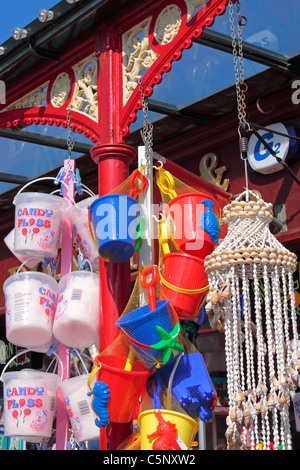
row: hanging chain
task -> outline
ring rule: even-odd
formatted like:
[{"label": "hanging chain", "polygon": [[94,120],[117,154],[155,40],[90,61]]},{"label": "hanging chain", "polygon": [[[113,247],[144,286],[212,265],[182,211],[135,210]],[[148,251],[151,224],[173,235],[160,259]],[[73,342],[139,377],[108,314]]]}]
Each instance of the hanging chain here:
[{"label": "hanging chain", "polygon": [[145,147],[145,151],[147,170],[147,174],[151,173],[150,172],[150,155],[153,155],[153,149],[152,151],[153,143],[153,125],[148,120],[148,104],[145,98],[142,85],[142,79],[140,78],[138,82],[142,103],[142,108],[144,121],[143,124],[142,136]]},{"label": "hanging chain", "polygon": [[68,161],[70,161],[71,155],[72,150],[73,150],[75,143],[76,132],[73,132],[70,127],[71,122],[71,118],[70,113],[71,112],[70,108],[68,108],[67,121],[67,141],[68,157]]},{"label": "hanging chain", "polygon": [[248,153],[248,137],[244,134],[251,129],[246,120],[246,107],[245,94],[248,88],[244,80],[243,54],[242,33],[242,26],[247,25],[247,20],[240,12],[240,1],[238,0],[236,4],[237,8],[238,39],[236,39],[234,20],[233,5],[232,0],[229,0],[229,9],[231,28],[231,32],[233,55],[234,64],[235,80],[237,103],[237,108],[239,125],[238,128],[239,138],[240,156],[244,163],[246,194],[246,200],[249,200],[248,183],[248,169],[247,165]]},{"label": "hanging chain", "polygon": [[245,17],[240,14],[240,4],[239,0],[237,2],[238,28],[238,39],[236,39],[235,31],[234,18],[233,7],[232,0],[229,0],[229,8],[231,28],[231,32],[233,55],[234,62],[235,80],[237,100],[237,107],[238,113],[239,125],[244,128],[246,124],[246,111],[245,94],[248,88],[244,80],[243,56],[242,37],[242,28],[247,22]]}]

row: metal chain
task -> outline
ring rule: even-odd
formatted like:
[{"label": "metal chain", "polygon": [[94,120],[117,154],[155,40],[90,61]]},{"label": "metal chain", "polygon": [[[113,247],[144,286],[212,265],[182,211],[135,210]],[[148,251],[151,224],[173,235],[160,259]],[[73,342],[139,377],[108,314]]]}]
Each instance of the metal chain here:
[{"label": "metal chain", "polygon": [[142,85],[142,78],[140,78],[138,82],[142,103],[143,118],[144,118],[142,134],[143,139],[145,146],[145,153],[147,165],[147,172],[149,175],[150,169],[150,155],[152,154],[153,156],[153,149],[152,151],[153,143],[153,124],[148,121],[148,104],[145,98]]},{"label": "metal chain", "polygon": [[71,121],[71,117],[70,114],[71,110],[72,109],[68,108],[67,121],[67,133],[68,131],[67,138],[67,145],[69,158],[68,159],[69,161],[71,157],[71,153],[74,147],[75,143],[76,132],[72,131],[70,128]]},{"label": "metal chain", "polygon": [[245,20],[245,17],[241,16],[240,11],[240,4],[239,0],[237,1],[238,27],[238,40],[236,39],[233,8],[232,0],[229,0],[229,8],[231,28],[231,32],[233,55],[235,76],[235,80],[237,101],[237,107],[239,123],[241,127],[245,127],[246,121],[246,112],[245,93],[248,88],[244,80],[243,56],[242,37],[242,27],[247,23],[242,23],[243,19]]}]

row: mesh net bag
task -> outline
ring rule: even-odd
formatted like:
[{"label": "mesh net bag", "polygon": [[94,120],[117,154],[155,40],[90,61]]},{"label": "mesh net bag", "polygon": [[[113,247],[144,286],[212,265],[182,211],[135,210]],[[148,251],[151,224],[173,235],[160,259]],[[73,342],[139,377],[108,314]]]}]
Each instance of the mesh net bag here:
[{"label": "mesh net bag", "polygon": [[[144,363],[131,355],[131,350],[128,344],[124,339],[122,335],[118,335],[116,339],[104,350],[94,358],[95,366],[90,376],[89,385],[92,390],[98,382],[106,386],[105,394],[108,397],[106,410],[108,414],[107,422],[126,423],[132,420],[140,399],[144,394],[146,390],[146,383],[151,374],[151,370],[146,367]],[[99,395],[99,403],[102,404],[104,397]]]},{"label": "mesh net bag", "polygon": [[207,369],[202,355],[194,346],[187,337],[183,336],[182,341],[184,348],[184,352],[163,366],[157,369],[153,375],[147,380],[147,393],[140,409],[145,410],[147,402],[149,407],[149,398],[151,398],[153,407],[160,408],[186,414],[194,420],[200,419],[205,422],[209,422],[213,417],[213,411],[216,404],[216,393]]},{"label": "mesh net bag", "polygon": [[179,320],[168,299],[160,299],[160,292],[159,275],[157,266],[150,266],[148,267],[142,267],[137,278],[129,301],[121,316],[116,323],[124,339],[129,346],[132,356],[138,358],[147,368],[151,369],[159,366],[167,362],[183,351],[180,332],[181,331]]},{"label": "mesh net bag", "polygon": [[204,266],[204,258],[213,251],[216,242],[220,231],[219,216],[219,207],[216,201],[212,197],[193,189],[162,168],[158,170],[156,182],[159,188],[163,205],[163,212],[158,226],[159,248],[159,266],[161,286],[161,297],[169,299],[170,303],[180,319],[190,320],[196,317],[204,303],[209,286]]}]

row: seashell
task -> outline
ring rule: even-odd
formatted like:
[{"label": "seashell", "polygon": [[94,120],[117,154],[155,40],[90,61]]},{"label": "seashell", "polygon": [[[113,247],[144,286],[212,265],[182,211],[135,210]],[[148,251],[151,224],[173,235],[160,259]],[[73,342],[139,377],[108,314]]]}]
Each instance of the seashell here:
[{"label": "seashell", "polygon": [[275,376],[273,376],[270,381],[274,388],[277,388],[278,384],[278,382]]},{"label": "seashell", "polygon": [[276,399],[273,393],[271,393],[267,396],[266,403],[268,410],[271,410],[275,408],[277,404],[277,396]]},{"label": "seashell", "polygon": [[233,423],[231,423],[227,428],[225,432],[225,436],[227,440],[230,440],[232,437],[234,433],[235,429],[235,427]]},{"label": "seashell", "polygon": [[260,411],[262,416],[265,416],[268,411],[268,407],[265,399],[261,404],[261,409]]},{"label": "seashell", "polygon": [[250,408],[250,415],[252,419],[255,419],[257,416],[258,412],[255,406],[253,405],[251,405]]},{"label": "seashell", "polygon": [[286,385],[287,381],[287,379],[285,375],[283,374],[282,373],[279,377],[278,381],[278,385],[281,389],[282,388]]},{"label": "seashell", "polygon": [[243,420],[243,410],[241,408],[237,408],[236,413],[237,411],[237,419],[236,417],[237,422],[241,424]]},{"label": "seashell", "polygon": [[284,390],[279,391],[278,400],[280,407],[283,407],[287,402],[288,401],[285,393]]},{"label": "seashell", "polygon": [[250,412],[250,402],[246,403],[243,413],[243,417],[244,425],[247,427],[250,423],[250,417],[251,419]]},{"label": "seashell", "polygon": [[247,391],[247,395],[250,400],[255,401],[257,397],[256,398],[256,394],[254,390],[252,389],[251,389]]},{"label": "seashell", "polygon": [[235,422],[237,419],[237,409],[236,407],[232,407],[229,412],[229,416],[232,422]]},{"label": "seashell", "polygon": [[234,393],[234,399],[238,405],[239,404],[243,402],[244,400],[245,402],[245,396],[242,391],[238,391]]},{"label": "seashell", "polygon": [[213,306],[217,304],[219,302],[220,298],[220,296],[218,292],[217,291],[213,291],[210,298],[210,301]]},{"label": "seashell", "polygon": [[257,396],[260,396],[267,393],[267,386],[265,384],[261,383],[257,385],[256,392]]},{"label": "seashell", "polygon": [[255,403],[254,407],[258,415],[261,411],[261,408],[262,404],[261,406],[261,401],[257,401],[259,402]]}]

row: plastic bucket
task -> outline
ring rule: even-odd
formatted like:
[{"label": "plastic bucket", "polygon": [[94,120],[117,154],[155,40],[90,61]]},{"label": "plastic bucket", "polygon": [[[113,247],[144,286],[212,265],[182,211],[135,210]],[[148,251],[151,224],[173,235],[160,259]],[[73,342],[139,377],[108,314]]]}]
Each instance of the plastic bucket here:
[{"label": "plastic bucket", "polygon": [[67,347],[78,348],[85,348],[98,343],[99,333],[99,275],[88,271],[74,271],[63,276],[59,283],[59,289],[53,327],[53,334],[55,338]]},{"label": "plastic bucket", "polygon": [[162,338],[159,334],[156,327],[158,326],[164,329],[167,333],[171,333],[174,327],[174,315],[169,308],[169,300],[163,299],[156,302],[157,308],[151,311],[148,304],[132,311],[120,317],[116,322],[116,324],[126,336],[139,357],[149,368],[154,366],[163,362],[163,349],[155,350],[150,348],[150,346],[160,342]]},{"label": "plastic bucket", "polygon": [[16,254],[39,258],[56,258],[60,244],[65,212],[69,203],[61,197],[53,195],[34,192],[36,193],[20,193],[16,195],[14,199],[15,209],[15,217],[14,250]]},{"label": "plastic bucket", "polygon": [[78,442],[82,442],[86,440],[99,439],[99,429],[95,423],[95,416],[92,407],[92,398],[88,396],[89,391],[88,382],[89,373],[84,375],[73,377],[60,383],[59,387],[62,393],[66,408],[75,438]]},{"label": "plastic bucket", "polygon": [[171,200],[166,207],[166,219],[171,216],[173,220],[174,230],[174,240],[179,250],[184,252],[204,259],[209,254],[213,251],[215,243],[218,239],[213,240],[210,234],[202,228],[203,226],[201,222],[206,212],[206,208],[202,201],[210,199],[216,206],[216,202],[202,193],[196,192],[182,194]]},{"label": "plastic bucket", "polygon": [[166,387],[171,387],[171,391],[172,395],[186,412],[194,419],[200,419],[208,423],[212,417],[212,410],[215,405],[215,390],[205,364],[202,354],[197,352],[182,355],[175,365],[175,361],[169,363],[160,368],[157,372],[162,379]]},{"label": "plastic bucket", "polygon": [[164,445],[164,441],[161,436],[157,438],[149,438],[152,434],[156,432],[159,425],[159,422],[155,412],[159,411],[165,421],[173,423],[176,427],[178,436],[189,450],[198,428],[197,421],[184,414],[173,411],[160,409],[162,410],[148,410],[141,413],[138,418],[140,429],[141,445],[140,450],[174,450],[169,447]]},{"label": "plastic bucket", "polygon": [[26,265],[29,269],[33,268],[36,264],[43,261],[43,259],[41,258],[29,258],[28,256],[20,255],[16,253],[15,254],[14,245],[15,229],[13,229],[4,239],[4,241],[6,245],[12,253],[18,260]]},{"label": "plastic bucket", "polygon": [[3,289],[5,296],[6,318],[6,338],[13,344],[17,346],[29,348],[36,348],[49,342],[52,338],[53,321],[58,288],[56,280],[46,273],[31,271],[19,272],[11,276],[4,282]]},{"label": "plastic bucket", "polygon": [[28,351],[20,352],[7,363],[2,373],[1,378],[3,385],[4,415],[4,435],[8,437],[14,436],[29,442],[36,443],[51,437],[53,421],[56,412],[57,394],[57,388],[61,378],[56,374],[29,369],[24,369],[17,372],[4,372],[9,364],[18,356]]},{"label": "plastic bucket", "polygon": [[70,221],[73,227],[73,238],[75,242],[80,248],[85,258],[89,260],[92,265],[93,269],[98,269],[99,258],[99,254],[96,246],[93,239],[89,226],[89,208],[92,203],[99,197],[95,196],[83,200],[75,204],[67,209],[66,215]]},{"label": "plastic bucket", "polygon": [[205,271],[203,260],[194,256],[182,253],[169,253],[164,255],[160,262],[160,278],[162,283],[161,292],[161,298],[167,298],[179,317],[186,320],[191,319],[196,317],[206,297],[209,288],[207,275]]},{"label": "plastic bucket", "polygon": [[132,420],[136,408],[139,403],[139,398],[146,392],[146,383],[152,372],[142,362],[135,360],[130,371],[124,370],[126,364],[127,358],[122,356],[104,355],[100,355],[95,358],[95,362],[99,368],[97,375],[97,380],[103,382],[109,387],[110,395],[108,406],[109,418],[111,422],[118,423],[126,423]]},{"label": "plastic bucket", "polygon": [[90,223],[90,229],[94,240],[97,246],[100,257],[106,261],[113,262],[122,262],[130,259],[134,253],[136,242],[139,238],[138,228],[143,213],[141,205],[132,197],[122,194],[109,194],[99,198],[91,204],[89,211]]}]

